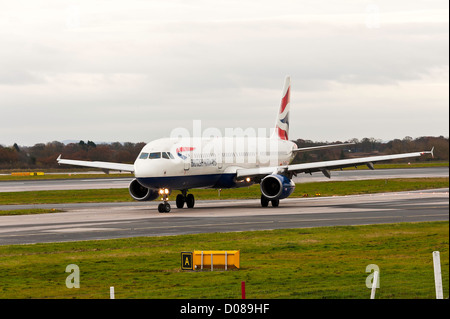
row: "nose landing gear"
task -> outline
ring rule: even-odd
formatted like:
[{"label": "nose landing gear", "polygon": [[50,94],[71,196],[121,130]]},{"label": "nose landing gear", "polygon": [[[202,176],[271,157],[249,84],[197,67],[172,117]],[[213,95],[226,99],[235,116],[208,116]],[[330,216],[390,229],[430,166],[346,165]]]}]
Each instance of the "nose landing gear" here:
[{"label": "nose landing gear", "polygon": [[[193,208],[195,204],[195,199],[193,194],[187,194],[187,190],[182,190],[182,194],[178,194],[176,198],[176,204],[177,208],[183,208],[185,203],[186,203],[187,208]],[[168,201],[168,197],[170,192],[168,189],[161,189],[160,188],[159,193],[162,197],[163,202],[158,205],[158,212],[161,213],[169,213],[171,209],[171,207]]]},{"label": "nose landing gear", "polygon": [[162,197],[163,203],[160,203],[158,206],[158,212],[161,213],[169,213],[171,209],[171,207],[168,201],[168,196],[170,192],[168,189],[160,189],[160,191],[159,192]]},{"label": "nose landing gear", "polygon": [[161,213],[169,213],[171,209],[171,207],[169,203],[167,202],[163,202],[165,203],[160,203],[158,206],[158,212]]}]

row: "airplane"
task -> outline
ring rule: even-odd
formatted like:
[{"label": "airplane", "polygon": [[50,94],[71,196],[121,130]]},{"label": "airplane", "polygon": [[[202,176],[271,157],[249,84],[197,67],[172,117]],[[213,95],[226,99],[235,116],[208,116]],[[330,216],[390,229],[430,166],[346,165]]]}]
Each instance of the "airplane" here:
[{"label": "airplane", "polygon": [[244,187],[260,183],[261,199],[261,207],[268,207],[270,202],[273,207],[278,207],[280,200],[290,196],[296,188],[292,178],[300,173],[310,174],[321,171],[326,177],[331,178],[330,170],[366,165],[373,170],[375,162],[405,158],[419,157],[425,154],[433,154],[433,149],[429,151],[336,160],[295,164],[291,163],[297,152],[305,152],[333,147],[342,147],[353,143],[334,144],[312,147],[298,148],[296,144],[289,140],[289,124],[291,84],[290,77],[286,76],[284,83],[281,101],[277,115],[274,130],[270,137],[252,137],[248,136],[236,137],[191,137],[163,138],[152,141],[145,145],[133,164],[63,159],[59,156],[56,162],[63,164],[130,172],[136,177],[129,183],[129,192],[132,198],[138,201],[151,201],[161,197],[162,202],[157,206],[160,213],[170,213],[169,195],[174,191],[180,191],[175,200],[177,208],[183,208],[185,204],[189,209],[195,206],[195,196],[189,190],[199,188],[211,188],[220,189]]}]

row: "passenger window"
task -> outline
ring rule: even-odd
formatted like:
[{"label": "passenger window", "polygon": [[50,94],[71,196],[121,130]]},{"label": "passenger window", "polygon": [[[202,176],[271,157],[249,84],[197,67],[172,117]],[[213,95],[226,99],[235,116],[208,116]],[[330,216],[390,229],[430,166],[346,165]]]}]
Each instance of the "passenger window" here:
[{"label": "passenger window", "polygon": [[161,158],[161,154],[160,152],[156,152],[154,153],[150,153],[149,155],[149,159],[157,159]]},{"label": "passenger window", "polygon": [[140,154],[139,159],[147,159],[149,154],[148,153],[144,153],[144,152]]}]

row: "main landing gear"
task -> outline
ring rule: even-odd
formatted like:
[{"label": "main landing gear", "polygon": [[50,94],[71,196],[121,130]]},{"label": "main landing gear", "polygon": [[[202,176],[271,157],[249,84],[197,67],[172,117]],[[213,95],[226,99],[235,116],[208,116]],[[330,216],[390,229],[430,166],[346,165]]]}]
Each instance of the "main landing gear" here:
[{"label": "main landing gear", "polygon": [[278,207],[279,205],[279,199],[275,199],[271,200],[267,198],[267,197],[262,194],[261,195],[261,206],[264,207],[268,207],[269,202],[273,203],[272,204],[272,207]]},{"label": "main landing gear", "polygon": [[195,204],[195,199],[193,194],[187,194],[187,190],[183,190],[182,193],[183,194],[178,194],[176,198],[176,204],[177,208],[183,208],[185,203],[186,203],[187,207],[189,208],[193,208]]}]

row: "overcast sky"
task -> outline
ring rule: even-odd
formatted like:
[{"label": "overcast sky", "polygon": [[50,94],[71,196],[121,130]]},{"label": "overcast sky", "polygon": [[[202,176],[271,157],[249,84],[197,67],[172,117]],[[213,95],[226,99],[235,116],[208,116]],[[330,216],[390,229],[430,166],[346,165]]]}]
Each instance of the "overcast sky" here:
[{"label": "overcast sky", "polygon": [[193,120],[201,120],[202,128],[215,127],[224,133],[226,128],[272,128],[279,105],[285,75],[291,75],[290,139],[302,138],[317,141],[332,141],[368,137],[386,140],[406,137],[449,135],[449,4],[448,0],[368,1],[344,0],[335,1],[263,0],[254,1],[214,0],[157,1],[75,0],[14,1],[0,0],[0,145],[33,145],[37,143],[72,139],[114,142],[146,142],[170,135],[172,129],[182,127],[192,131]]}]

